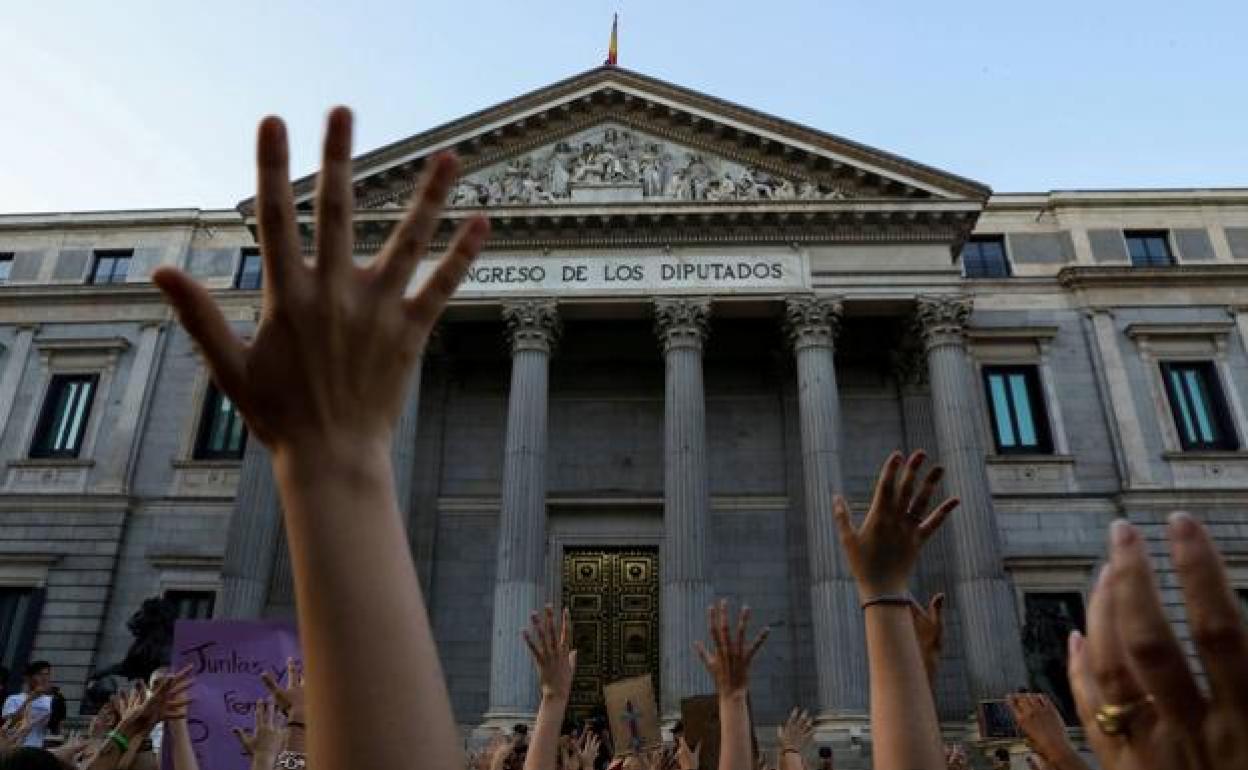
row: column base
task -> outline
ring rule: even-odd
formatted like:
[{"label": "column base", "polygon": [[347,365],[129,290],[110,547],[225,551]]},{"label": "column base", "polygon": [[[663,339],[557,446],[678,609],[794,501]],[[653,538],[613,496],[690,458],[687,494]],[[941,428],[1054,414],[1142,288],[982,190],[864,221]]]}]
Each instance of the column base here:
[{"label": "column base", "polygon": [[854,768],[864,766],[861,762],[869,760],[871,752],[870,717],[864,713],[826,713],[817,714],[814,720],[814,741],[817,747],[828,747],[833,750],[834,766],[840,768]]},{"label": "column base", "polygon": [[471,733],[472,741],[486,741],[498,734],[510,734],[516,724],[524,724],[532,728],[535,721],[536,714],[532,712],[519,710],[502,710],[486,713],[481,724],[474,728]]}]

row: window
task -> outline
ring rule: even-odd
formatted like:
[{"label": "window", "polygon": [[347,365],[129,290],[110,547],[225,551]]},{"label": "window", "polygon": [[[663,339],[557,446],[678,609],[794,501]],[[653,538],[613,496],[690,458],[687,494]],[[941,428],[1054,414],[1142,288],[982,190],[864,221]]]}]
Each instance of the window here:
[{"label": "window", "polygon": [[1169,247],[1168,231],[1128,231],[1124,233],[1130,259],[1134,266],[1167,266],[1173,264],[1174,260]]},{"label": "window", "polygon": [[8,282],[10,276],[14,258],[13,253],[0,253],[0,284],[4,284]]},{"label": "window", "polygon": [[262,264],[259,249],[246,248],[242,250],[239,268],[235,278],[234,286],[238,289],[249,290],[255,290],[261,288],[262,282]]},{"label": "window", "polygon": [[1236,593],[1239,603],[1241,611],[1241,614],[1246,624],[1248,624],[1248,589],[1244,589],[1236,589]]},{"label": "window", "polygon": [[181,590],[170,590],[165,592],[164,597],[166,601],[173,605],[178,619],[191,620],[202,620],[211,619],[215,605],[215,592],[211,591]]},{"label": "window", "polygon": [[1161,362],[1161,370],[1181,445],[1184,450],[1234,450],[1239,446],[1222,391],[1214,364],[1208,361],[1194,362]]},{"label": "window", "polygon": [[1079,592],[1029,592],[1024,595],[1025,615],[1023,633],[1023,646],[1032,689],[1047,693],[1062,713],[1068,724],[1078,724],[1067,674],[1067,641],[1071,630],[1085,630],[1085,618],[1083,598]]},{"label": "window", "polygon": [[963,247],[962,257],[965,278],[998,278],[1009,277],[1010,271],[1002,236],[976,236],[969,239]]},{"label": "window", "polygon": [[86,432],[92,402],[98,378],[97,374],[59,374],[52,377],[38,423],[30,454],[33,458],[73,458],[79,455],[83,437]]},{"label": "window", "polygon": [[112,251],[97,251],[90,280],[91,284],[112,284],[125,283],[127,276],[130,262],[133,252],[129,250],[116,250]]},{"label": "window", "polygon": [[1029,365],[1015,366],[985,366],[983,370],[987,400],[989,405],[997,454],[1021,453],[1049,453],[1053,451],[1044,399],[1036,367]]},{"label": "window", "polygon": [[237,459],[242,457],[246,439],[246,430],[242,418],[233,404],[215,385],[210,385],[205,400],[199,427],[194,455],[195,459]]},{"label": "window", "polygon": [[10,692],[20,688],[22,671],[29,661],[43,602],[43,590],[35,588],[0,588],[0,665],[9,670],[9,679],[6,683]]}]

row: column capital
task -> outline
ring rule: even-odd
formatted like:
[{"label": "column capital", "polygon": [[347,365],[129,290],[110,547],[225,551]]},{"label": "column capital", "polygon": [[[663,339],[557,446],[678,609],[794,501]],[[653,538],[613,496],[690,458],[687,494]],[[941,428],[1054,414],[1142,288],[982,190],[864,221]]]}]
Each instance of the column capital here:
[{"label": "column capital", "polygon": [[553,300],[528,299],[507,301],[502,304],[502,314],[506,327],[506,333],[513,355],[520,350],[536,350],[547,353],[551,352],[561,332],[561,325],[557,310],[557,303]]},{"label": "column capital", "polygon": [[843,303],[840,297],[820,297],[807,295],[786,297],[785,306],[784,329],[791,345],[796,350],[814,346],[833,347],[839,334],[843,310]]},{"label": "column capital", "polygon": [[711,310],[710,298],[704,297],[681,297],[679,298],[659,298],[655,300],[655,328],[664,352],[679,347],[688,347],[701,348],[709,332],[709,322]]},{"label": "column capital", "polygon": [[973,302],[970,296],[962,295],[936,296],[926,295],[917,297],[915,316],[917,330],[928,348],[941,344],[961,344],[967,323],[972,312]]}]

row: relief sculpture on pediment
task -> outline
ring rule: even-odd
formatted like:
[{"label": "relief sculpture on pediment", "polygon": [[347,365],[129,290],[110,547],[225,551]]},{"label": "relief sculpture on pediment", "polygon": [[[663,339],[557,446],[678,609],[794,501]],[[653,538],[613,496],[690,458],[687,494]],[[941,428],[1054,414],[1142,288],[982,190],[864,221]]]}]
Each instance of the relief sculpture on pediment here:
[{"label": "relief sculpture on pediment", "polygon": [[469,173],[456,185],[447,202],[453,206],[526,205],[561,202],[612,202],[657,199],[680,201],[744,201],[836,199],[850,197],[847,191],[839,187],[810,180],[791,180],[758,168],[714,156],[610,124],[591,129],[511,160]]}]

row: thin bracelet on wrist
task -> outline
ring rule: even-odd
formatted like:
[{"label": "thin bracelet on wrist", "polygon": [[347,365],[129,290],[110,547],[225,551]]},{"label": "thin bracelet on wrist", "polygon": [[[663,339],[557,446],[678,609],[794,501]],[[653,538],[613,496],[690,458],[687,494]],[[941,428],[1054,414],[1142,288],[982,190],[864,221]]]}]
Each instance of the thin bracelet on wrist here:
[{"label": "thin bracelet on wrist", "polygon": [[880,605],[891,605],[910,606],[914,600],[908,592],[902,592],[898,593],[885,593],[869,597],[861,603],[861,608],[864,610],[871,606]]}]

